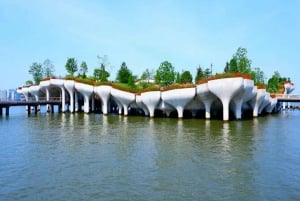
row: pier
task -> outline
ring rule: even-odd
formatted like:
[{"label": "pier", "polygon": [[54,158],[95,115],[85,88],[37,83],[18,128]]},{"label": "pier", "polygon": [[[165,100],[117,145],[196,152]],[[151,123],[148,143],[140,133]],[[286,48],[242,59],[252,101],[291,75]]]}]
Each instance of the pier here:
[{"label": "pier", "polygon": [[38,112],[38,107],[43,105],[47,105],[49,110],[49,111],[53,112],[54,111],[54,107],[55,105],[59,106],[60,109],[62,104],[60,97],[55,97],[48,100],[41,98],[37,101],[36,100],[12,101],[0,101],[0,116],[4,115],[3,114],[3,110],[5,107],[5,115],[8,116],[9,114],[9,108],[13,106],[26,106],[28,114],[31,114],[31,108],[34,108],[34,110],[33,110],[35,114]]}]

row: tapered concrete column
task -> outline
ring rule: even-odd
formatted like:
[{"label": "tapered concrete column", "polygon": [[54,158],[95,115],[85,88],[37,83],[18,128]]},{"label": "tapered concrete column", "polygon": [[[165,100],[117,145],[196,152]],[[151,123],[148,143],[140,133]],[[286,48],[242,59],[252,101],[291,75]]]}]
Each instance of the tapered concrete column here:
[{"label": "tapered concrete column", "polygon": [[82,94],[84,98],[84,111],[85,113],[89,113],[90,111],[90,106],[89,101],[92,94],[94,90],[94,87],[90,85],[81,83],[75,82],[75,88],[78,92]]},{"label": "tapered concrete column", "polygon": [[270,95],[267,91],[266,94],[263,100],[261,105],[260,105],[258,110],[258,114],[261,114],[264,109],[269,105],[271,104],[271,100]]},{"label": "tapered concrete column", "polygon": [[39,94],[40,86],[38,85],[34,85],[30,86],[28,90],[30,91],[28,92],[34,96],[36,101],[40,100],[39,99],[38,94]]},{"label": "tapered concrete column", "polygon": [[205,108],[205,117],[206,119],[210,119],[211,117],[210,110],[211,112],[211,105],[217,98],[208,88],[208,84],[206,83],[202,83],[204,84],[197,85],[196,88],[196,99],[200,101],[204,104]]},{"label": "tapered concrete column", "polygon": [[157,109],[159,109],[163,111],[166,115],[168,117],[169,117],[172,111],[176,110],[176,108],[166,102],[161,99],[161,100],[157,106]]},{"label": "tapered concrete column", "polygon": [[74,101],[75,85],[75,81],[73,80],[65,80],[64,82],[64,86],[68,93],[70,98],[70,105],[69,109],[72,114],[74,111]]},{"label": "tapered concrete column", "polygon": [[272,113],[277,103],[277,98],[270,98],[270,103],[266,108],[266,112],[271,113]]},{"label": "tapered concrete column", "polygon": [[223,120],[225,121],[229,120],[229,104],[231,100],[234,96],[242,91],[244,86],[243,78],[223,78],[225,79],[220,79],[208,81],[208,89],[220,99],[222,103],[223,107]]},{"label": "tapered concrete column", "polygon": [[66,111],[65,106],[65,94],[64,81],[66,80],[62,79],[50,79],[50,84],[54,86],[59,87],[61,91],[61,98],[62,104],[61,111],[64,112]]},{"label": "tapered concrete column", "polygon": [[159,103],[161,99],[161,92],[159,91],[148,91],[150,92],[145,92],[141,93],[141,97],[142,101],[147,108],[149,112],[149,116],[152,117],[154,117],[154,112],[156,107]]},{"label": "tapered concrete column", "polygon": [[108,104],[110,96],[111,88],[111,86],[101,85],[103,86],[98,86],[94,87],[94,91],[96,95],[97,94],[101,100],[102,104],[102,113],[105,115],[109,114],[108,113]]},{"label": "tapered concrete column", "polygon": [[74,100],[75,112],[78,112],[79,110],[79,105],[78,98],[79,100],[78,95],[78,93],[75,89],[74,96]]},{"label": "tapered concrete column", "polygon": [[113,88],[111,88],[111,94],[114,98],[118,100],[119,104],[120,102],[124,110],[124,115],[127,116],[128,114],[128,107],[131,103],[135,101],[135,94],[133,93],[123,91]]},{"label": "tapered concrete column", "polygon": [[175,108],[176,108],[178,114],[178,118],[182,118],[184,109],[188,102],[193,101],[191,100],[195,97],[196,91],[196,89],[194,88],[184,88],[182,89],[177,89],[161,92],[161,99],[167,103],[171,105]]},{"label": "tapered concrete column", "polygon": [[143,102],[142,101],[141,95],[136,95],[136,103],[139,108],[142,109],[145,115],[145,116],[149,116],[149,112],[147,108]]},{"label": "tapered concrete column", "polygon": [[257,89],[257,95],[252,99],[250,103],[253,109],[253,117],[257,117],[259,113],[258,113],[260,105],[261,105],[264,100],[264,98],[266,94],[266,89]]},{"label": "tapered concrete column", "polygon": [[241,119],[242,117],[242,104],[247,101],[249,101],[252,95],[253,95],[252,93],[254,85],[254,80],[244,79],[244,88],[232,98],[232,103],[231,105],[235,115],[236,119]]}]

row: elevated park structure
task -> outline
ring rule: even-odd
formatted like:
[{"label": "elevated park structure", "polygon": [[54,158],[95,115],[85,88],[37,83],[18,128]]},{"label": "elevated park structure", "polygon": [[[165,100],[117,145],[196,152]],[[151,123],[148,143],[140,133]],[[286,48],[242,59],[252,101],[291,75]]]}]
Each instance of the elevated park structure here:
[{"label": "elevated park structure", "polygon": [[281,102],[300,101],[300,97],[289,95],[294,89],[294,85],[290,83],[285,83],[285,93],[281,95],[273,96],[264,89],[255,86],[253,80],[240,77],[234,77],[232,78],[226,78],[211,80],[201,84],[197,84],[181,88],[174,88],[163,90],[156,90],[137,93],[130,92],[118,89],[110,85],[104,85],[96,86],[72,80],[62,79],[50,79],[41,81],[39,85],[34,85],[27,87],[19,87],[18,92],[23,94],[25,98],[24,102],[6,104],[0,101],[1,115],[2,113],[2,108],[8,108],[15,105],[25,105],[29,106],[46,105],[51,109],[54,105],[58,105],[61,112],[75,112],[82,111],[86,113],[94,112],[96,110],[100,111],[105,115],[115,111],[121,115],[127,116],[132,109],[139,111],[146,116],[155,117],[158,111],[166,116],[170,116],[172,114],[176,114],[178,118],[183,118],[184,112],[188,112],[194,116],[198,111],[203,111],[203,115],[206,119],[210,119],[215,112],[219,113],[224,121],[231,119],[242,119],[243,113],[251,111],[251,116],[256,117],[264,113],[272,113],[278,111]]}]

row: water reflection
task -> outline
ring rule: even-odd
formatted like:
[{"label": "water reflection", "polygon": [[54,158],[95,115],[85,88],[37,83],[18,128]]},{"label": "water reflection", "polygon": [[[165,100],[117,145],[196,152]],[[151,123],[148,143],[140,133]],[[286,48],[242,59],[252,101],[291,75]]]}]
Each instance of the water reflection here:
[{"label": "water reflection", "polygon": [[[78,199],[99,200],[123,200],[195,200],[286,200],[299,198],[299,153],[299,130],[296,123],[300,121],[300,115],[293,120],[283,114],[279,117],[257,118],[251,120],[226,122],[213,120],[149,118],[140,117],[106,116],[95,114],[67,114],[49,114],[4,120],[0,121],[0,135],[1,139],[0,154],[0,177],[2,182],[0,192],[0,197],[19,198],[46,200],[50,197],[57,200],[74,200]],[[40,197],[36,197],[38,191]]]}]

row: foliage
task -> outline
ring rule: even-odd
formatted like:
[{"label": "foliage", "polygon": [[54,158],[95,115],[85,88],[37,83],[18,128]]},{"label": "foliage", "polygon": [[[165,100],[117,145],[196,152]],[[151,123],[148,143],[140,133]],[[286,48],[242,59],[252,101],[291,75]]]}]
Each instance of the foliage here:
[{"label": "foliage", "polygon": [[208,77],[212,76],[211,70],[208,68],[207,67],[204,71],[203,76],[204,74],[204,78],[208,78]]},{"label": "foliage", "polygon": [[268,80],[267,89],[270,93],[283,93],[283,86],[284,84],[288,79],[284,77],[281,77],[278,71],[275,71],[272,77]]},{"label": "foliage", "polygon": [[251,73],[251,60],[247,58],[247,49],[240,47],[239,47],[236,52],[232,57],[229,63],[229,65],[228,67],[226,63],[226,66],[223,72],[238,72],[247,74]]},{"label": "foliage", "polygon": [[135,93],[137,92],[137,88],[126,83],[112,83],[112,87],[116,89],[117,89],[128,92]]},{"label": "foliage", "polygon": [[181,83],[181,75],[178,71],[176,74],[175,83]]},{"label": "foliage", "polygon": [[108,73],[105,69],[105,65],[102,63],[100,67],[101,68],[98,68],[94,69],[94,76],[96,80],[102,82],[107,82],[108,80],[109,75],[110,77],[109,71]]},{"label": "foliage", "polygon": [[25,83],[26,86],[29,86],[33,85],[33,81],[31,80],[27,80]]},{"label": "foliage", "polygon": [[265,76],[263,71],[259,68],[254,68],[254,70],[251,70],[251,75],[254,81],[254,84],[257,85],[263,83],[265,83]]},{"label": "foliage", "polygon": [[199,66],[197,69],[197,72],[195,78],[195,82],[196,82],[204,78],[204,74],[202,69],[200,65]]},{"label": "foliage", "polygon": [[35,62],[30,66],[29,72],[28,70],[29,74],[31,74],[33,77],[33,81],[34,79],[35,84],[39,84],[43,77],[43,71],[42,64]]},{"label": "foliage", "polygon": [[67,71],[71,77],[74,77],[74,73],[78,71],[78,69],[77,62],[75,58],[68,58],[67,63],[66,61],[65,67]]},{"label": "foliage", "polygon": [[181,84],[192,83],[193,78],[192,77],[191,73],[189,71],[185,71],[181,74],[180,78],[180,82]]},{"label": "foliage", "polygon": [[154,72],[152,69],[151,72],[148,68],[142,73],[141,78],[143,80],[145,80],[150,81],[148,80],[153,79],[154,73]]},{"label": "foliage", "polygon": [[128,83],[132,84],[132,81],[134,84],[134,79],[132,74],[130,70],[128,68],[125,62],[124,61],[121,65],[121,66],[117,74],[117,81],[119,81],[121,83],[125,83],[129,84]]},{"label": "foliage", "polygon": [[175,79],[175,75],[176,75],[174,68],[170,62],[166,61],[165,61],[161,63],[157,71],[156,70],[155,78],[155,82],[163,86],[168,86],[174,83]]},{"label": "foliage", "polygon": [[50,61],[52,60],[46,59],[43,63],[43,73],[44,77],[52,77],[54,76],[53,72],[54,74],[54,66],[52,62]]},{"label": "foliage", "polygon": [[81,66],[80,64],[80,69],[79,70],[80,74],[83,74],[81,75],[84,79],[86,76],[86,74],[88,70],[88,67],[85,61],[82,61]]}]

